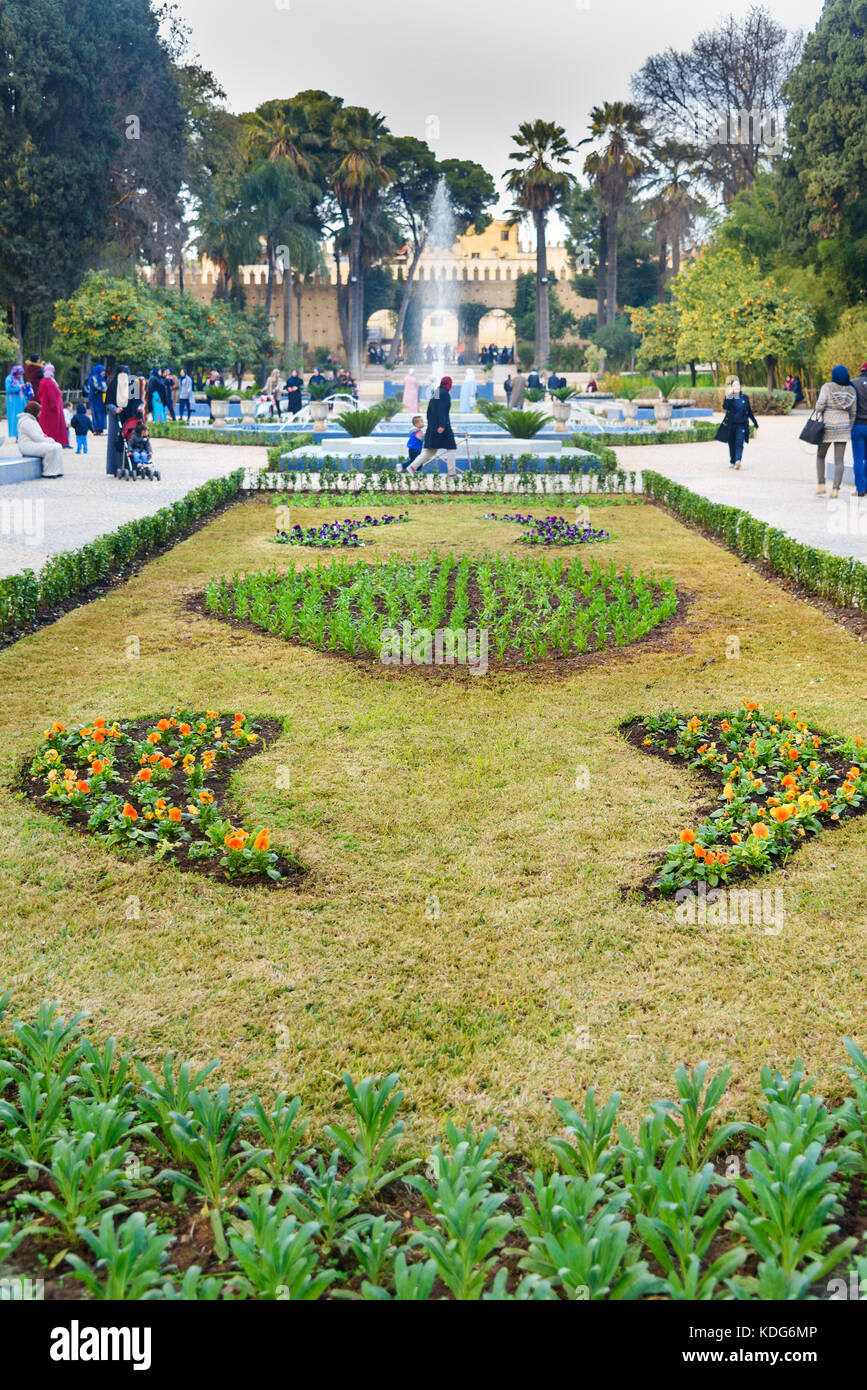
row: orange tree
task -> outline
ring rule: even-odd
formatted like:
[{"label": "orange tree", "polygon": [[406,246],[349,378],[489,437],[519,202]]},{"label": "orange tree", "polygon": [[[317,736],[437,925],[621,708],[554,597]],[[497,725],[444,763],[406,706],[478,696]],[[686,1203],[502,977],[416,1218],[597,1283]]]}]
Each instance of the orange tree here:
[{"label": "orange tree", "polygon": [[637,351],[637,363],[643,368],[676,369],[678,361],[678,340],[680,328],[680,317],[677,304],[673,302],[652,304],[628,309],[632,331],[642,339]]},{"label": "orange tree", "polygon": [[55,304],[54,329],[63,348],[72,356],[122,360],[136,370],[167,357],[170,349],[170,336],[167,312],[153,292],[143,283],[130,279],[114,278],[103,272],[91,272],[84,280],[73,296]]}]

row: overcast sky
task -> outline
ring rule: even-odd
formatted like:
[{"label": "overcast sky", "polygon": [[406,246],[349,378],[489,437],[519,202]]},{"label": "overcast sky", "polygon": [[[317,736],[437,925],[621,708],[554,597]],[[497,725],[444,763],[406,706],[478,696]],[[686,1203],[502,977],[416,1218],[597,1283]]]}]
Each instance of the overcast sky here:
[{"label": "overcast sky", "polygon": [[[499,180],[508,163],[511,136],[520,122],[538,117],[561,122],[574,142],[585,136],[588,111],[599,102],[629,97],[629,79],[648,56],[670,46],[686,49],[699,31],[714,27],[726,13],[744,14],[750,0],[733,0],[721,5],[698,0],[440,0],[420,6],[406,0],[179,0],[202,60],[220,79],[233,111],[249,110],[265,100],[316,87],[381,112],[394,132],[427,139],[438,156],[477,159]],[[813,29],[821,12],[821,0],[769,0],[768,7],[789,28]]]}]

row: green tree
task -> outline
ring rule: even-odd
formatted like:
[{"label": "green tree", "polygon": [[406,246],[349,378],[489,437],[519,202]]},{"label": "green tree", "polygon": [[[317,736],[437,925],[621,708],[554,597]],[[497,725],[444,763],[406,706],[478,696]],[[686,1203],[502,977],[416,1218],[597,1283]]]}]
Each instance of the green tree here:
[{"label": "green tree", "polygon": [[[528,272],[519,274],[516,281],[514,308],[512,312],[518,339],[536,340],[537,278]],[[561,304],[555,284],[550,284],[549,289],[549,328],[551,339],[557,340],[576,329],[577,323],[575,315]],[[545,365],[537,360],[536,365]]]},{"label": "green tree", "polygon": [[385,162],[388,132],[383,117],[359,106],[342,107],[335,117],[332,133],[332,144],[340,159],[332,175],[332,187],[345,216],[349,237],[349,332],[346,344],[350,373],[357,381],[361,370],[364,323],[364,283],[362,259],[362,242],[366,220],[370,219],[375,203],[391,181],[392,174]]},{"label": "green tree", "polygon": [[251,221],[264,240],[268,271],[265,308],[266,319],[270,321],[276,268],[282,271],[284,288],[283,303],[284,341],[287,354],[291,349],[292,316],[291,311],[291,264],[301,255],[312,256],[319,244],[315,233],[305,222],[316,199],[316,187],[295,173],[287,156],[278,156],[275,160],[267,159],[252,168],[242,184],[242,199],[250,214]]},{"label": "green tree", "polygon": [[640,367],[663,370],[676,369],[678,361],[678,341],[680,329],[680,314],[676,302],[668,302],[629,308],[627,312],[630,318],[632,331],[640,338],[637,354],[637,362]]},{"label": "green tree", "polygon": [[863,195],[867,180],[867,105],[863,75],[867,66],[867,0],[826,0],[819,23],[804,45],[803,56],[784,88],[789,104],[786,124],[787,158],[783,164],[781,193],[786,235],[795,250],[817,266],[833,266],[851,304],[861,299],[867,271],[867,201]]},{"label": "green tree", "polygon": [[607,265],[599,264],[599,275],[606,275],[606,321],[612,325],[616,315],[618,279],[619,220],[631,184],[643,173],[646,166],[644,155],[649,139],[640,108],[625,102],[608,102],[591,110],[590,135],[583,143],[593,142],[597,147],[586,155],[583,171],[595,181],[604,212]]},{"label": "green tree", "polygon": [[509,157],[516,167],[510,168],[505,175],[508,189],[515,201],[515,217],[528,216],[533,220],[536,240],[536,300],[535,351],[538,366],[549,366],[551,336],[549,282],[547,267],[546,240],[547,219],[551,212],[568,193],[575,179],[567,166],[573,148],[568,142],[564,128],[553,122],[536,120],[523,123],[513,137],[514,148]]},{"label": "green tree", "polygon": [[67,353],[83,359],[88,356],[111,361],[125,361],[135,369],[146,368],[169,355],[171,340],[168,311],[148,285],[133,278],[117,278],[101,271],[89,273],[71,297],[55,305],[54,330]]}]

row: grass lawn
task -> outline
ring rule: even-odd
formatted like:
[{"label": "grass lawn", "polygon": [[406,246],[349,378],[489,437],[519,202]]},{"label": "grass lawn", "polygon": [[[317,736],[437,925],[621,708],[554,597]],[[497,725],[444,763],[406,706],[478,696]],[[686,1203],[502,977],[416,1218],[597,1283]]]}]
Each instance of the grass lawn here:
[{"label": "grass lawn", "polygon": [[[652,506],[592,505],[592,522],[613,536],[588,556],[668,577],[691,596],[681,625],[589,664],[471,676],[367,667],[199,616],[185,605],[211,578],[239,571],[332,563],[335,555],[272,545],[274,510],[262,498],[239,504],[123,586],[0,653],[4,701],[2,797],[6,834],[0,912],[4,941],[3,983],[16,985],[14,1014],[24,1017],[46,996],[92,1013],[93,1028],[154,1059],[170,1048],[201,1061],[220,1056],[223,1075],[240,1087],[299,1092],[319,1123],[345,1107],[339,1077],[399,1070],[413,1116],[409,1147],[440,1131],[446,1116],[501,1126],[500,1147],[533,1155],[555,1124],[550,1098],[623,1090],[622,1119],[637,1123],[650,1100],[670,1094],[677,1062],[733,1066],[728,1112],[756,1115],[759,1066],[804,1058],[829,1100],[844,1092],[842,1035],[863,1042],[865,888],[859,866],[867,823],[856,820],[805,845],[787,866],[756,885],[784,892],[785,926],[778,937],[750,927],[678,924],[673,905],[626,896],[707,795],[698,777],[637,753],[617,731],[626,717],[674,707],[686,714],[740,704],[741,696],[798,711],[815,726],[838,733],[867,734],[862,647],[845,629]],[[309,869],[301,887],[274,892],[227,886],[116,853],[67,829],[9,790],[21,759],[34,751],[49,723],[163,714],[177,703],[284,720],[284,735],[237,773],[237,797],[249,825],[270,824],[275,844],[295,854]],[[363,558],[424,552],[528,554],[514,525],[484,520],[485,511],[531,510],[526,500],[433,505],[400,498],[411,524],[374,531]],[[315,522],[356,514],[343,506],[315,511]],[[576,773],[589,769],[589,787],[576,791]],[[739,658],[726,657],[731,636],[740,638]],[[532,509],[572,512],[555,501]]]}]

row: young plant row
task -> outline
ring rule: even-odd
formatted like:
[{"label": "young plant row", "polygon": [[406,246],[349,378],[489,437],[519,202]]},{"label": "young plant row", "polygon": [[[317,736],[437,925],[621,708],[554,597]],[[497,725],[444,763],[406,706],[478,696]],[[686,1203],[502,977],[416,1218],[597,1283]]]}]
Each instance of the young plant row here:
[{"label": "young plant row", "polygon": [[697,824],[684,826],[676,843],[668,847],[655,887],[664,895],[702,881],[713,888],[734,878],[765,872],[784,864],[804,841],[862,808],[867,791],[867,766],[861,737],[828,736],[814,729],[793,710],[768,712],[759,703],[744,698],[740,708],[685,718],[672,711],[643,718],[636,726],[643,731],[642,746],[706,772],[717,785],[716,806]]},{"label": "young plant row", "polygon": [[287,865],[272,847],[269,827],[250,832],[227,817],[218,790],[230,768],[262,747],[260,726],[242,712],[229,715],[210,710],[200,713],[177,706],[170,715],[128,725],[98,717],[89,724],[68,728],[57,720],[45,733],[43,743],[29,765],[28,792],[43,808],[81,825],[109,844],[149,851],[157,859],[215,871],[218,865],[227,881],[283,880]]},{"label": "young plant row", "polygon": [[115,531],[99,537],[76,550],[63,552],[50,558],[39,573],[29,570],[0,579],[0,638],[26,630],[67,600],[81,596],[113,580],[156,549],[181,538],[190,527],[238,496],[243,483],[243,471],[239,470],[226,477],[212,480],[152,515],[126,522]]},{"label": "young plant row", "polygon": [[[506,1170],[494,1127],[481,1132],[451,1121],[423,1163],[407,1147],[398,1074],[356,1082],[344,1074],[345,1118],[325,1126],[316,1145],[299,1097],[234,1099],[228,1085],[211,1083],[216,1060],[198,1069],[169,1055],[152,1068],[120,1050],[114,1038],[99,1046],[82,1033],[83,1013],[67,1018],[46,1002],[31,1022],[3,1023],[12,992],[0,996],[0,1262],[6,1279],[49,1271],[49,1295],[125,1301],[349,1298],[368,1301],[491,1300],[802,1300],[826,1295],[832,1271],[867,1279],[867,1263],[853,1234],[840,1240],[843,1184],[867,1175],[867,1056],[848,1038],[850,1095],[837,1109],[828,1108],[797,1061],[790,1076],[762,1067],[761,1123],[737,1123],[720,1118],[730,1072],[709,1076],[708,1064],[676,1067],[674,1096],[654,1103],[635,1134],[618,1120],[620,1093],[598,1105],[592,1086],[578,1103],[554,1099],[561,1132],[548,1140],[548,1163],[532,1172]],[[175,1233],[196,1214],[198,1261],[181,1274],[172,1261]]]},{"label": "young plant row", "polygon": [[867,565],[851,557],[835,555],[794,539],[782,531],[738,508],[712,502],[647,469],[642,475],[645,495],[662,503],[685,520],[720,540],[730,549],[747,561],[763,561],[776,574],[800,584],[807,590],[831,601],[835,606],[867,609]]},{"label": "young plant row", "polygon": [[672,582],[593,562],[586,570],[580,561],[559,559],[540,561],[501,557],[477,560],[435,556],[391,558],[372,565],[340,561],[283,575],[271,571],[211,581],[205,593],[205,609],[214,615],[253,622],[270,633],[322,649],[380,656],[383,631],[399,629],[405,622],[426,631],[486,629],[491,652],[498,660],[517,653],[527,662],[555,655],[566,656],[627,644],[642,637],[677,610],[677,597]]}]

